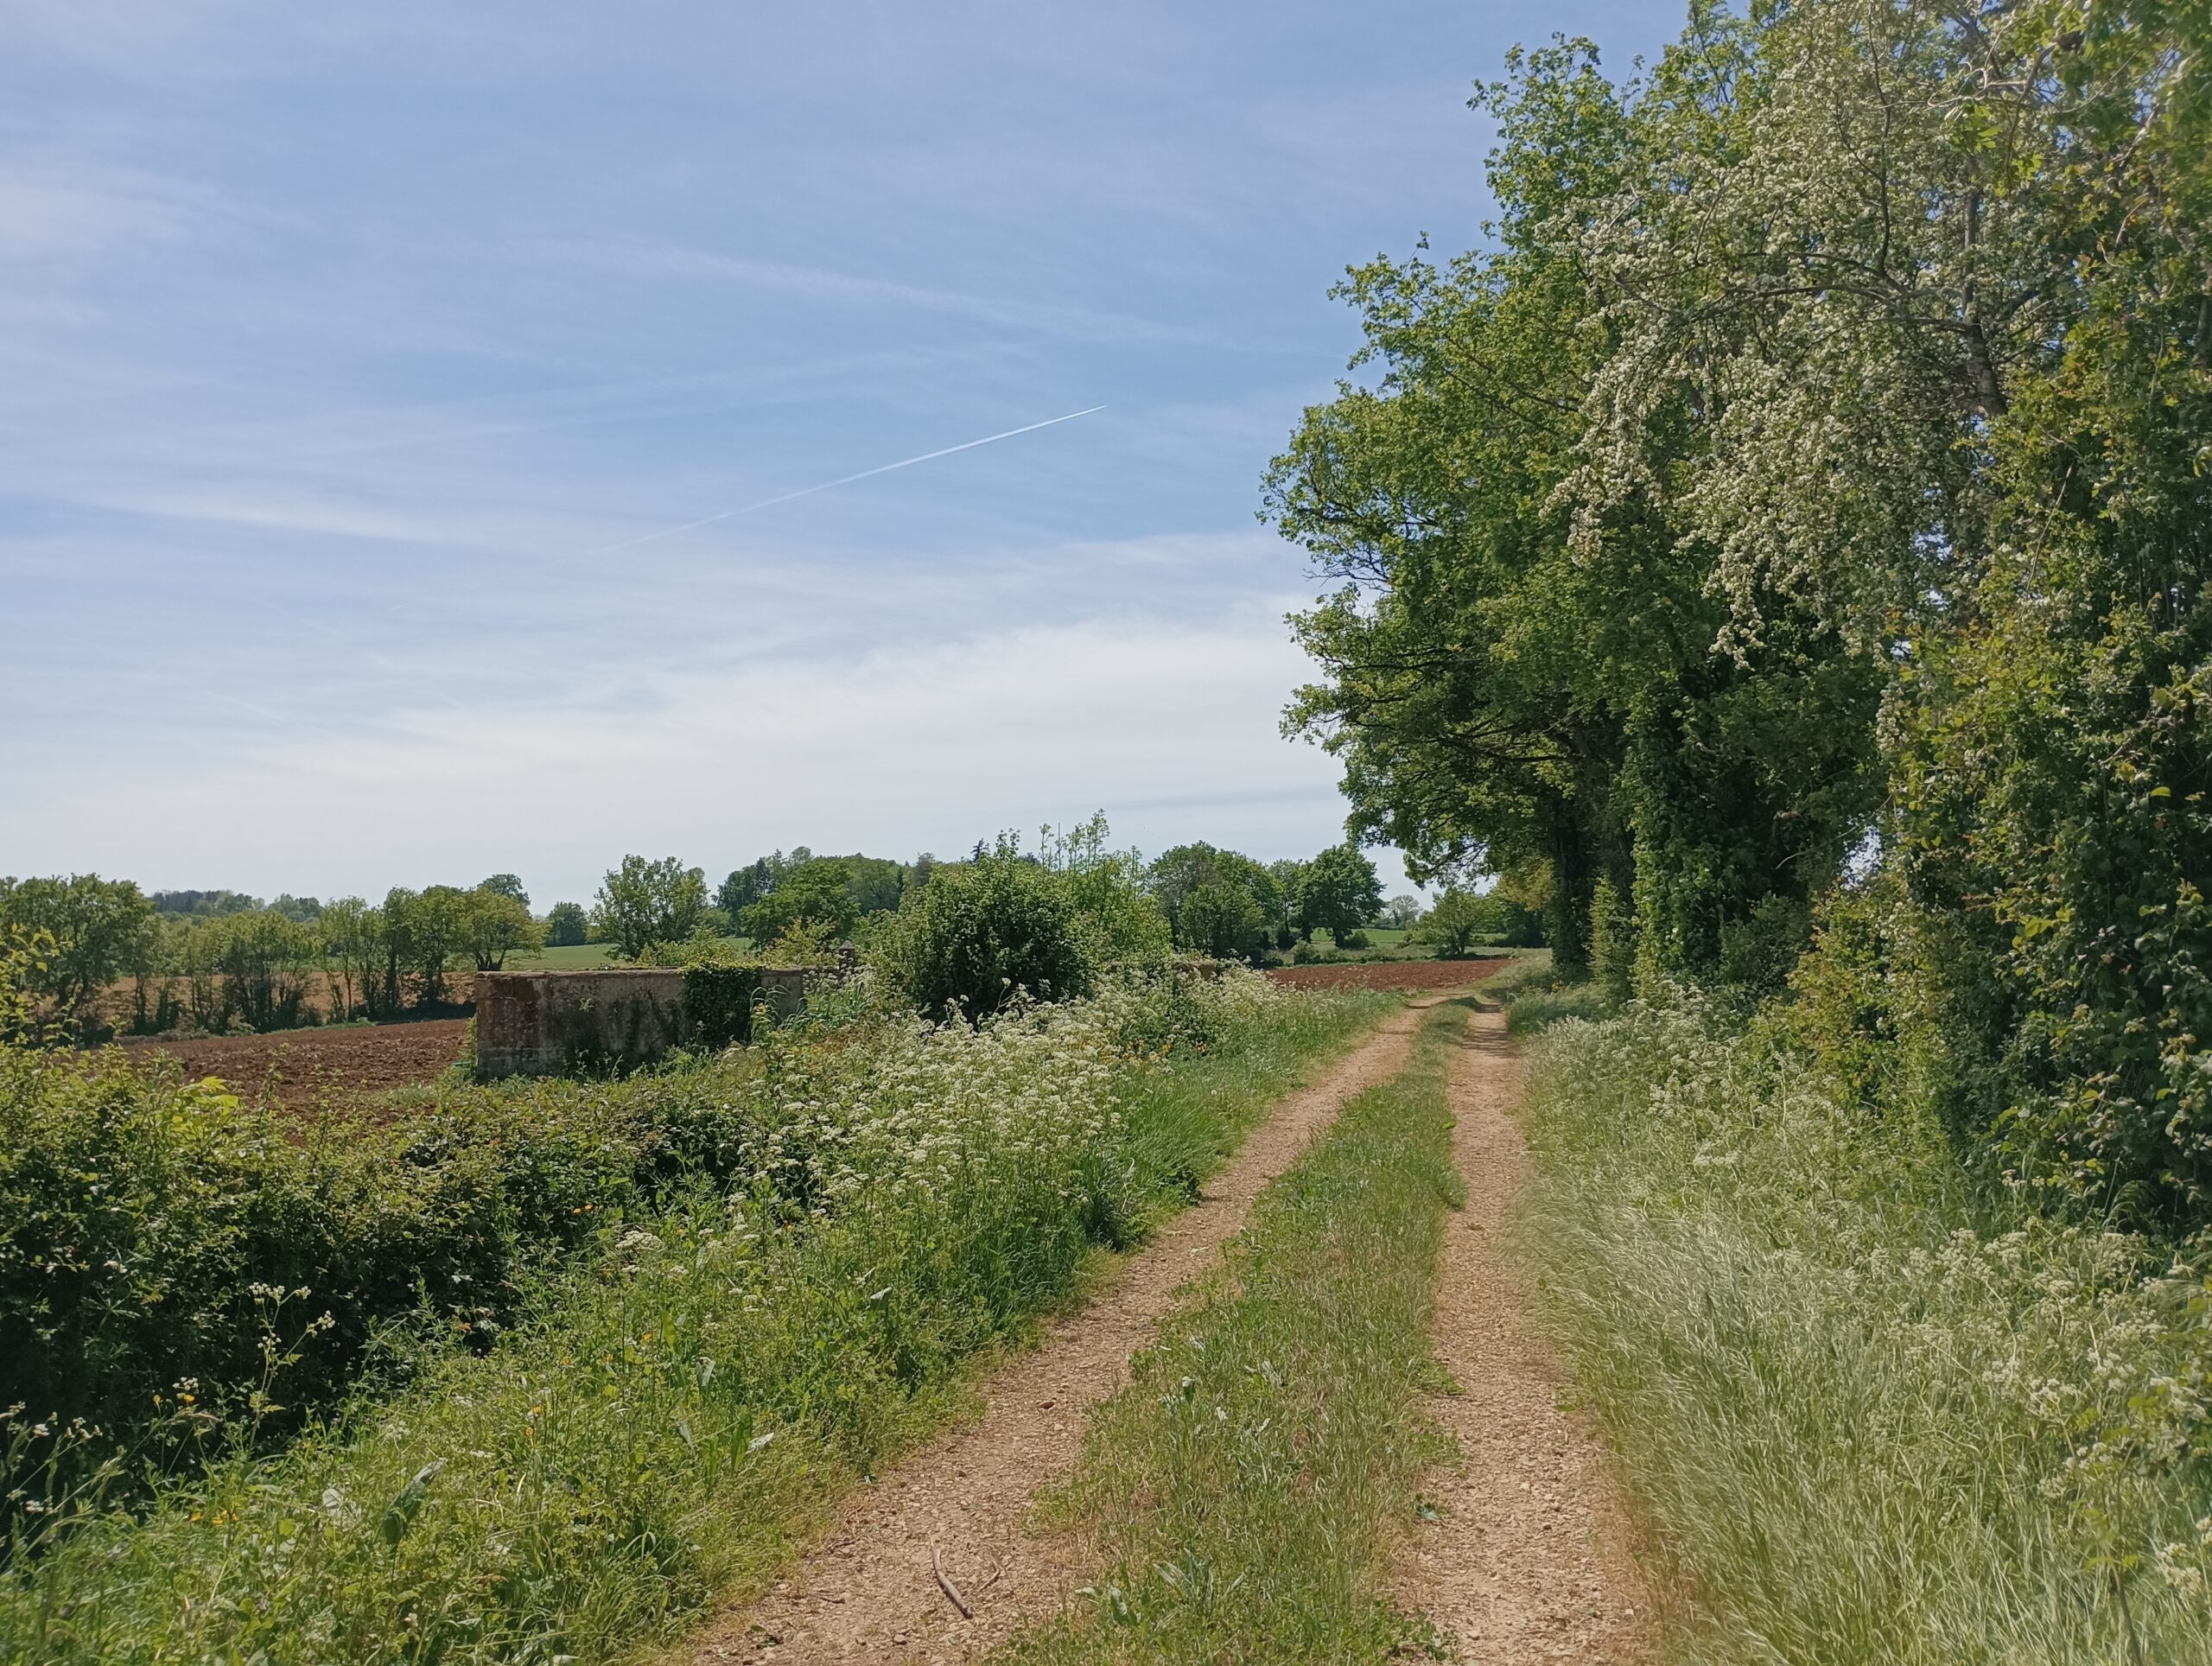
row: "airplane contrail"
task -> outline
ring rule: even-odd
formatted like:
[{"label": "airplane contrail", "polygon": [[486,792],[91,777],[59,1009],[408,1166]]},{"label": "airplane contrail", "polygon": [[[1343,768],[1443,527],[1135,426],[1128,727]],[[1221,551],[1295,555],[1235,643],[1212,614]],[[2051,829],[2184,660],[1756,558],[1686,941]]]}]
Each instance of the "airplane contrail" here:
[{"label": "airplane contrail", "polygon": [[839,486],[936,459],[1068,422],[1107,408],[1102,404],[1068,414],[952,445],[763,499],[685,524],[664,528],[590,551],[594,556],[624,550]]}]

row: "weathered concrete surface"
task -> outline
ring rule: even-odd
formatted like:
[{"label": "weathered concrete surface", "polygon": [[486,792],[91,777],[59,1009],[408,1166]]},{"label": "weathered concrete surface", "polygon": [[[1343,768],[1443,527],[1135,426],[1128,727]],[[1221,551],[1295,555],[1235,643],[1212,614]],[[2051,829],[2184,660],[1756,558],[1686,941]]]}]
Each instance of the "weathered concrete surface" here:
[{"label": "weathered concrete surface", "polygon": [[[606,970],[480,972],[475,981],[478,1071],[481,1078],[565,1073],[634,1066],[652,1062],[693,1039],[694,1027],[684,1011],[685,972],[670,969],[611,969]],[[810,969],[759,968],[761,996],[777,1022],[801,1010]]]}]

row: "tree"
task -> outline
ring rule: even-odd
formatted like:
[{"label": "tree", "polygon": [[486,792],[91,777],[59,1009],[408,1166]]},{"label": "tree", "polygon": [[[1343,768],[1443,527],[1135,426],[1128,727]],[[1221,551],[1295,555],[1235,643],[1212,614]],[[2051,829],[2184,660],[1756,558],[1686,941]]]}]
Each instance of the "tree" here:
[{"label": "tree", "polygon": [[1060,1000],[1089,993],[1096,970],[1086,951],[1086,934],[1066,875],[1020,854],[1005,839],[966,863],[939,866],[926,886],[909,894],[874,949],[878,964],[888,982],[931,1015],[978,1021],[1022,995],[1041,1000]]},{"label": "tree", "polygon": [[1308,413],[1267,481],[1270,512],[1340,586],[1297,622],[1325,679],[1299,692],[1286,721],[1338,753],[1357,831],[1401,846],[1414,877],[1468,880],[1540,858],[1553,868],[1551,939],[1563,970],[1586,964],[1589,902],[1601,878],[1642,900],[1655,955],[1687,970],[1718,964],[1722,932],[1772,892],[1801,900],[1824,883],[1879,799],[1872,726],[1888,664],[1804,598],[1758,591],[1764,627],[1717,652],[1732,619],[1713,542],[1691,534],[1694,509],[1665,487],[1712,443],[1693,385],[1652,391],[1634,418],[1688,455],[1596,486],[1592,459],[1614,459],[1627,412],[1601,429],[1586,415],[1612,385],[1621,288],[1586,246],[1647,197],[1663,207],[1676,172],[1736,142],[1726,116],[1736,32],[1706,11],[1642,102],[1629,102],[1598,73],[1594,48],[1572,41],[1510,60],[1510,79],[1478,96],[1500,128],[1489,175],[1502,212],[1494,247],[1440,265],[1424,256],[1357,267],[1341,291],[1362,313],[1370,382]]},{"label": "tree", "polygon": [[518,875],[507,873],[494,874],[480,881],[476,890],[505,896],[521,903],[526,912],[531,900]]},{"label": "tree", "polygon": [[1267,946],[1268,919],[1249,889],[1229,880],[1214,879],[1198,886],[1185,896],[1179,916],[1180,943],[1185,949],[1218,959],[1254,957]]},{"label": "tree", "polygon": [[1418,897],[1409,893],[1402,893],[1386,900],[1381,912],[1388,924],[1395,928],[1408,929],[1422,917],[1422,906]]},{"label": "tree", "polygon": [[582,944],[588,940],[588,923],[585,910],[581,905],[569,900],[554,904],[544,921],[545,940],[548,946],[575,946]]},{"label": "tree", "polygon": [[330,968],[334,995],[332,1019],[340,1022],[364,1013],[373,1014],[378,1004],[374,998],[374,978],[380,955],[383,920],[381,911],[371,907],[360,898],[337,898],[324,907],[317,921],[321,949]]},{"label": "tree", "polygon": [[1440,959],[1465,958],[1491,929],[1496,911],[1489,906],[1490,899],[1459,887],[1449,887],[1440,895],[1414,931],[1418,940],[1435,945]]},{"label": "tree", "polygon": [[1109,849],[1110,829],[1103,810],[1069,830],[1042,829],[1039,851],[1043,864],[1065,878],[1087,941],[1087,957],[1098,967],[1164,963],[1173,956],[1173,938],[1169,919],[1146,885],[1146,865],[1138,851]]},{"label": "tree", "polygon": [[[1173,848],[1154,860],[1147,871],[1147,887],[1168,918],[1176,946],[1197,952],[1211,954],[1216,926],[1223,918],[1219,898],[1207,902],[1199,919],[1186,924],[1183,915],[1191,897],[1214,886],[1229,886],[1244,893],[1264,924],[1281,916],[1286,904],[1276,880],[1269,870],[1249,856],[1199,842]],[[1236,952],[1249,952],[1251,945],[1247,937],[1246,947]]]},{"label": "tree", "polygon": [[220,984],[220,1004],[226,1021],[234,1016],[257,1031],[294,1027],[308,1018],[308,979],[323,963],[322,936],[315,920],[298,920],[273,906],[211,918],[202,927]]},{"label": "tree", "polygon": [[677,944],[689,939],[709,902],[702,870],[684,867],[673,856],[652,861],[632,855],[625,856],[620,868],[607,874],[593,905],[592,922],[604,939],[613,944],[622,958],[637,961],[654,944]]},{"label": "tree", "polygon": [[[1455,261],[1373,261],[1345,284],[1365,331],[1362,382],[1309,412],[1268,478],[1269,511],[1337,585],[1298,625],[1321,674],[1288,716],[1342,758],[1356,830],[1397,842],[1418,879],[1550,868],[1548,930],[1562,970],[1588,967],[1598,899],[1609,976],[1699,977],[1779,990],[1823,917],[1839,979],[1858,984],[1957,1148],[2006,1171],[2063,1182],[2091,1207],[2173,1227],[2212,1213],[2212,1078],[2193,1063],[2210,1033],[2212,714],[2211,381],[2212,67],[2201,9],[2100,0],[1812,0],[1732,11],[1700,3],[1685,36],[1627,90],[1609,84],[1586,42],[1513,56],[1507,81],[1478,98],[1499,126],[1488,172],[1501,216],[1490,247]],[[1847,929],[1878,896],[1889,906],[1875,929]],[[1879,856],[1840,890],[1852,849]]]},{"label": "tree", "polygon": [[1354,846],[1346,844],[1323,851],[1306,865],[1298,900],[1300,919],[1306,930],[1325,929],[1339,939],[1374,920],[1381,909],[1381,887],[1372,862]]},{"label": "tree", "polygon": [[715,890],[715,905],[733,920],[738,920],[747,908],[771,893],[785,864],[779,852],[772,856],[762,856],[746,867],[732,871]]},{"label": "tree", "polygon": [[102,1026],[97,1006],[98,995],[123,974],[139,935],[154,913],[151,903],[130,881],[104,881],[95,874],[61,877],[0,880],[0,933],[13,932],[20,941],[44,934],[41,954],[21,963],[31,995],[47,1002],[56,1018],[85,1036],[96,1033]]},{"label": "tree", "polygon": [[531,916],[526,898],[512,889],[496,888],[493,881],[487,881],[466,894],[467,903],[461,917],[463,947],[480,972],[501,970],[507,953],[538,948],[544,941],[543,930]]},{"label": "tree", "polygon": [[404,909],[404,963],[417,979],[417,1004],[429,1008],[442,1006],[447,999],[446,975],[454,959],[469,950],[474,895],[453,886],[430,886],[408,901]]},{"label": "tree", "polygon": [[849,937],[861,911],[853,889],[851,868],[842,858],[812,859],[783,874],[771,893],[747,908],[739,919],[744,934],[762,945],[780,938],[802,920],[830,928],[833,938]]}]

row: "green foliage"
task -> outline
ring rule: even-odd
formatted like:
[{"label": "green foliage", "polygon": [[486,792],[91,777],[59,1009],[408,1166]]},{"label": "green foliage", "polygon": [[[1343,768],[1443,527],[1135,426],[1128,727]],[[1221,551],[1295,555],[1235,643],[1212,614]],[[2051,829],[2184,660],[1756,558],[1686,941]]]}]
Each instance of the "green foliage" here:
[{"label": "green foliage", "polygon": [[876,943],[874,957],[885,976],[921,1009],[935,1016],[980,1020],[1020,999],[1059,1000],[1088,993],[1101,969],[1094,934],[1085,930],[1068,876],[1021,855],[1011,840],[1002,838],[997,846],[965,863],[940,867],[920,890],[912,893]]},{"label": "green foliage", "polygon": [[57,1023],[85,1037],[97,1036],[105,1027],[96,1001],[104,989],[122,975],[151,923],[154,907],[132,882],[102,881],[96,874],[62,877],[0,880],[0,936],[41,934],[48,944],[35,963],[20,966],[19,973],[29,980],[27,989]]},{"label": "green foliage", "polygon": [[771,892],[746,908],[738,921],[744,934],[757,943],[768,943],[785,936],[802,922],[828,927],[833,939],[848,936],[863,911],[854,887],[855,874],[851,864],[842,858],[820,858],[804,862],[781,874]]},{"label": "green foliage", "polygon": [[1381,888],[1373,864],[1353,844],[1344,844],[1323,851],[1302,868],[1296,902],[1298,922],[1306,932],[1325,928],[1342,945],[1344,936],[1376,920],[1381,911]]},{"label": "green foliage", "polygon": [[1488,899],[1454,887],[1442,893],[1415,929],[1416,939],[1436,946],[1440,958],[1453,959],[1465,957],[1491,929],[1495,911],[1487,906]]},{"label": "green foliage", "polygon": [[[1154,860],[1146,872],[1147,887],[1170,923],[1174,945],[1186,951],[1223,957],[1249,957],[1265,947],[1270,928],[1288,918],[1289,902],[1273,872],[1248,856],[1200,842],[1173,848]],[[1195,914],[1189,911],[1193,899],[1198,902]]]},{"label": "green foliage", "polygon": [[703,873],[696,868],[686,868],[673,856],[653,861],[626,855],[619,868],[607,873],[595,899],[590,919],[596,931],[624,959],[639,960],[654,945],[677,944],[690,938],[709,904]]},{"label": "green foliage", "polygon": [[1464,1008],[1432,1014],[1408,1071],[1351,1102],[1331,1133],[1262,1196],[1224,1269],[1135,1362],[1132,1383],[1102,1411],[1060,1510],[1100,1536],[1109,1563],[1084,1605],[1040,1625],[1007,1652],[1024,1666],[1096,1662],[1382,1663],[1410,1652],[1419,1631],[1386,1597],[1394,1526],[1412,1509],[1422,1464],[1439,1455],[1416,1433],[1434,1262],[1458,1186],[1449,1157],[1452,1121],[1443,1086],[1446,1041],[1465,1021]]},{"label": "green foliage", "polygon": [[[817,897],[811,912],[791,912],[771,918],[775,930],[749,934],[764,942],[778,936],[798,918],[841,921],[838,936],[847,935],[854,920],[897,909],[909,884],[916,879],[916,869],[895,861],[861,855],[817,859],[805,846],[798,846],[787,855],[779,850],[730,873],[715,892],[715,904],[733,922],[741,922],[750,909],[772,896],[779,888],[826,859],[842,865],[851,906],[824,912],[825,897]],[[823,874],[817,871],[807,881],[820,887]],[[925,871],[929,858],[916,865]]]},{"label": "green foliage", "polygon": [[696,964],[686,967],[683,980],[684,1017],[694,1043],[710,1051],[747,1043],[752,1039],[755,1002],[762,989],[759,972],[755,968],[734,965]]},{"label": "green foliage", "polygon": [[[728,1587],[764,1579],[823,1502],[950,1408],[941,1389],[963,1362],[1067,1298],[1094,1243],[1123,1241],[1178,1203],[1269,1100],[1389,1004],[1373,997],[1294,997],[1240,978],[1185,987],[1168,980],[974,1029],[850,1008],[827,1036],[811,1024],[779,1032],[762,1050],[628,1084],[541,1085],[517,1097],[536,1117],[653,1091],[693,1109],[681,1149],[738,1178],[682,1193],[661,1213],[594,1228],[481,1358],[460,1347],[406,1352],[415,1380],[270,1459],[225,1459],[184,1476],[138,1517],[80,1507],[0,1585],[0,1655],[51,1662],[411,1657],[466,1663],[613,1656],[674,1632]],[[1166,993],[1208,1014],[1208,1051],[1167,1060],[1139,1047]],[[536,1211],[573,1220],[556,1195]]]},{"label": "green foliage", "polygon": [[1609,880],[1600,880],[1592,893],[1590,931],[1590,962],[1592,976],[1608,1000],[1618,1002],[1627,999],[1634,984],[1637,954],[1636,922],[1626,903]]},{"label": "green foliage", "polygon": [[[1807,1660],[1900,1666],[2012,1662],[2182,1662],[2212,1658],[2211,1556],[2202,1503],[2212,1483],[2211,1243],[2172,1247],[2046,1216],[1967,1183],[1935,1118],[1897,1100],[1847,1097],[1828,1058],[1811,1060],[1764,1023],[1745,1033],[1694,1000],[1552,1029],[1540,1050],[1529,1118],[1541,1177],[1531,1255],[1573,1352],[1580,1393],[1610,1434],[1688,1608],[1675,1642],[1685,1659],[1713,1663]],[[1801,967],[1799,1033],[1844,1038],[1866,1084],[1882,1089],[1894,1045],[1840,977],[1808,987]],[[1822,957],[1865,962],[1869,918],[1854,912],[1824,926]]]},{"label": "green foliage", "polygon": [[1588,966],[1597,931],[1617,994],[1628,938],[1643,983],[1688,976],[1769,995],[1783,987],[1853,849],[1893,869],[1895,1028],[1952,1136],[2081,1206],[2183,1230],[2212,1209],[2212,990],[2203,875],[2212,871],[2212,630],[2204,592],[2212,513],[2212,149],[2202,8],[2049,0],[2022,6],[1821,0],[1734,13],[1700,4],[1683,38],[1631,86],[1606,81],[1587,42],[1518,54],[1477,102],[1497,119],[1495,239],[1469,257],[1366,264],[1345,284],[1365,330],[1363,383],[1311,411],[1268,479],[1268,509],[1341,585],[1299,624],[1324,676],[1289,715],[1343,755],[1357,825],[1402,844],[1421,874],[1552,868],[1550,937],[1566,973]]},{"label": "green foliage", "polygon": [[1064,877],[1078,914],[1078,925],[1087,939],[1086,955],[1098,966],[1130,968],[1160,964],[1170,957],[1173,945],[1172,927],[1160,906],[1147,887],[1147,868],[1136,850],[1115,851],[1107,848],[1110,830],[1103,811],[1068,830],[1044,830],[1040,837],[1040,862]]},{"label": "green foliage", "polygon": [[346,1387],[384,1326],[404,1319],[488,1339],[513,1313],[519,1277],[550,1248],[576,1238],[594,1214],[657,1195],[684,1172],[726,1175],[737,1132],[677,1084],[592,1095],[563,1086],[458,1097],[438,1114],[388,1132],[342,1125],[307,1129],[241,1104],[220,1083],[138,1073],[118,1059],[70,1063],[8,1049],[0,1055],[0,1400],[54,1428],[84,1418],[150,1463],[293,1423]]},{"label": "green foliage", "polygon": [[530,913],[527,898],[488,881],[466,894],[461,906],[461,951],[472,960],[477,970],[499,970],[508,953],[537,950],[545,940],[544,932]]},{"label": "green foliage", "polygon": [[586,912],[581,905],[569,900],[554,904],[543,924],[545,946],[563,947],[582,945],[588,940],[588,925]]},{"label": "green foliage", "polygon": [[1216,958],[1251,958],[1265,950],[1268,938],[1267,917],[1247,887],[1218,879],[1198,886],[1184,895],[1178,918],[1180,946],[1191,951]]},{"label": "green foliage", "polygon": [[45,976],[44,960],[54,951],[52,940],[47,934],[11,926],[0,931],[0,1048],[23,1048],[44,1045],[54,1040],[51,1021],[44,1017],[33,991]]}]

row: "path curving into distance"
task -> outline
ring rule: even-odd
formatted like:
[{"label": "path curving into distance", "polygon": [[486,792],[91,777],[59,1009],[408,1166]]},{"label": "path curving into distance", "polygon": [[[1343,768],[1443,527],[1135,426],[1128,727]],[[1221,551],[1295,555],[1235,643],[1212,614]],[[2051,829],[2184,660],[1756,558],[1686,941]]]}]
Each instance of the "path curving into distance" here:
[{"label": "path curving into distance", "polygon": [[[1149,1341],[1185,1283],[1213,1268],[1222,1247],[1242,1229],[1259,1193],[1287,1170],[1352,1097],[1400,1072],[1408,1059],[1420,1012],[1441,996],[1421,1000],[1390,1017],[1316,1084],[1285,1096],[1190,1206],[1175,1215],[1082,1307],[1046,1323],[1038,1348],[1009,1361],[982,1383],[983,1415],[910,1453],[849,1500],[833,1532],[762,1600],[716,1618],[689,1651],[698,1664],[966,1660],[1006,1642],[1020,1625],[1054,1612],[1081,1576],[1064,1544],[1029,1530],[1031,1495],[1071,1472],[1080,1451],[1087,1412],[1128,1381],[1129,1358]],[[939,1581],[939,1569],[973,1613],[963,1618]]]}]

